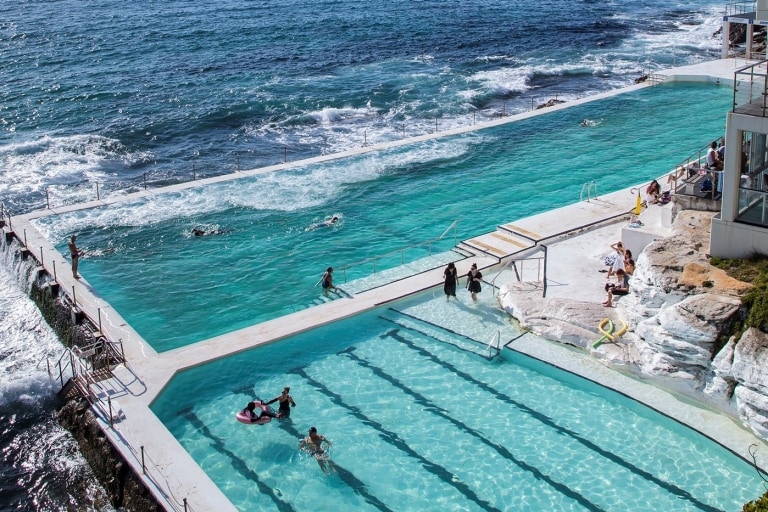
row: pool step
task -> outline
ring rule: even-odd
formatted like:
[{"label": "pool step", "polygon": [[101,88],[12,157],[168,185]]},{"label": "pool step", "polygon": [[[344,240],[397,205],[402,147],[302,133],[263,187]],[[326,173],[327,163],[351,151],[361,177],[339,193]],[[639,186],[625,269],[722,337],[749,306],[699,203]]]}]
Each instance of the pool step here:
[{"label": "pool step", "polygon": [[483,253],[499,259],[533,247],[536,243],[528,238],[522,231],[518,232],[505,228],[505,226],[499,226],[496,231],[490,232],[461,242],[460,247],[468,248],[473,251]]}]

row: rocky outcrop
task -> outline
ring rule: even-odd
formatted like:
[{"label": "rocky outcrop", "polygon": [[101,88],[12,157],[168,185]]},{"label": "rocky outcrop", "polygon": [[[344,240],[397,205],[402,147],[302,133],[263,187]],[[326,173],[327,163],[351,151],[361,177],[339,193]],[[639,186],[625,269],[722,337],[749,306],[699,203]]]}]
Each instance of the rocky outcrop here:
[{"label": "rocky outcrop", "polygon": [[[652,378],[655,382],[703,401],[739,418],[760,437],[768,440],[768,334],[750,328],[738,339],[724,339],[724,333],[730,332],[732,322],[745,314],[739,297],[752,286],[732,278],[709,263],[708,247],[711,212],[682,211],[676,216],[672,236],[650,243],[638,257],[636,269],[630,283],[631,294],[620,299],[615,308],[603,308],[598,304],[566,299],[541,299],[541,290],[531,283],[513,283],[503,286],[501,294],[502,307],[516,317],[523,327],[546,338],[590,350],[594,356]],[[615,322],[625,321],[630,329],[618,342],[591,347],[599,334],[595,326],[607,316]]]}]

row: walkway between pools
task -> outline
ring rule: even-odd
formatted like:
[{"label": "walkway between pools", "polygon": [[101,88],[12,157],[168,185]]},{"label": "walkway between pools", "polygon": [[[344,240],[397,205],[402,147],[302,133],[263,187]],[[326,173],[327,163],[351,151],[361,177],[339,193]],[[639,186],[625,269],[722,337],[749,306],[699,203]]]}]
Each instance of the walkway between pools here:
[{"label": "walkway between pools", "polygon": [[[109,204],[117,199],[67,207],[12,218],[12,229],[45,268],[70,295],[74,295],[77,306],[98,322],[99,330],[112,340],[122,340],[127,364],[116,367],[113,378],[93,384],[94,391],[104,402],[109,396],[112,406],[111,419],[103,403],[96,410],[107,434],[126,459],[141,473],[142,464],[148,467],[145,483],[168,510],[235,510],[229,501],[148,408],[175,374],[179,371],[293,335],[327,323],[336,321],[442,284],[443,268],[432,269],[388,284],[181,348],[158,354],[142,338],[84,279],[74,280],[69,269],[69,263],[29,222],[43,215]],[[635,194],[627,189],[498,226],[494,231],[461,241],[463,252],[470,250],[476,255],[456,262],[459,274],[464,277],[474,262],[489,278],[502,260],[537,250],[542,246],[550,247],[548,266],[559,281],[551,294],[586,300],[603,299],[602,285],[596,282],[596,261],[575,258],[579,251],[607,247],[620,232],[635,204]],[[757,439],[726,416],[684,402],[660,390],[607,368],[586,354],[526,334],[514,343],[515,349],[587,377],[639,400],[699,430],[750,461],[747,447]],[[700,80],[710,76],[718,80],[731,80],[737,63],[727,59],[674,70],[676,75]],[[231,179],[220,177],[172,187],[182,188]],[[768,467],[768,459],[758,452],[758,464]],[[167,192],[163,190],[138,193],[142,196]],[[238,174],[248,175],[269,170],[257,170]],[[183,498],[189,499],[188,508],[183,505]],[[566,104],[570,107],[586,100]],[[661,227],[658,236],[665,236]]]}]

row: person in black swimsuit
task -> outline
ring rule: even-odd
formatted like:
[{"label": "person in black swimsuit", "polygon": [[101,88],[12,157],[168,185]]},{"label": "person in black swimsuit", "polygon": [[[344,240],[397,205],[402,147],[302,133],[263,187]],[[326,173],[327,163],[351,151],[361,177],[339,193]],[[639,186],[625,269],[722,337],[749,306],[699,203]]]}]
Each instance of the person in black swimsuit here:
[{"label": "person in black swimsuit", "polygon": [[477,269],[477,265],[473,263],[470,270],[467,275],[467,289],[471,294],[472,300],[477,301],[477,295],[481,290],[482,273]]},{"label": "person in black swimsuit", "polygon": [[446,296],[447,302],[450,298],[450,296],[456,297],[456,291],[457,283],[458,279],[457,270],[454,263],[450,262],[445,270],[443,275],[444,281],[444,292]]},{"label": "person in black swimsuit", "polygon": [[71,264],[73,276],[75,279],[79,279],[78,269],[79,257],[83,255],[85,252],[77,248],[76,243],[76,235],[72,235],[68,244],[70,255],[72,260],[72,264]]},{"label": "person in black swimsuit", "polygon": [[251,422],[254,423],[256,422],[263,416],[278,418],[281,416],[273,412],[268,408],[259,408],[259,412],[257,414],[256,409],[257,405],[261,406],[264,403],[259,400],[248,402],[247,407],[242,410],[243,413],[247,414]]},{"label": "person in black swimsuit", "polygon": [[278,413],[280,418],[286,419],[290,417],[291,407],[295,407],[296,403],[294,401],[292,397],[289,393],[291,388],[285,387],[280,395],[265,403],[269,405],[275,402],[279,402],[279,406]]}]

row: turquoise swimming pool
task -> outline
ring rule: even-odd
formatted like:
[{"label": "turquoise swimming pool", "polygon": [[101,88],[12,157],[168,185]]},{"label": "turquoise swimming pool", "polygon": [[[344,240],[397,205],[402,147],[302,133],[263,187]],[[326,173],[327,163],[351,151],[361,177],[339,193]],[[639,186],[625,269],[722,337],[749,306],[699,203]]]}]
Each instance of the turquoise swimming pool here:
[{"label": "turquoise swimming pool", "polygon": [[[508,349],[501,356],[489,359],[486,344],[498,331],[505,342],[521,334],[484,289],[477,305],[460,293],[460,302],[446,302],[440,289],[396,304],[178,374],[152,406],[153,411],[239,510],[372,510],[395,511],[539,510],[734,511],[762,490],[761,480],[749,464],[722,447],[674,421],[619,394]],[[251,399],[274,397],[286,384],[297,402],[290,419],[257,426],[239,424],[232,416]],[[333,442],[330,453],[338,471],[326,477],[312,458],[296,448],[311,425]]]},{"label": "turquoise swimming pool", "polygon": [[[441,236],[455,220],[458,241],[493,230],[497,225],[578,201],[583,184],[595,180],[601,193],[613,191],[659,176],[700,147],[723,134],[725,114],[731,103],[730,87],[691,83],[663,85],[623,94],[501,126],[376,153],[177,192],[155,195],[141,200],[48,217],[36,223],[65,253],[68,236],[74,232],[89,253],[79,268],[87,280],[157,351],[169,350],[309,307],[322,298],[316,283],[327,266],[341,267],[364,259],[368,262],[348,269],[348,280],[373,273],[372,257]],[[377,271],[454,247],[453,230],[440,242],[376,260]],[[196,227],[225,231],[215,236],[193,237],[190,231]],[[312,227],[335,213],[342,221],[328,229]],[[580,127],[584,118],[594,121],[594,126]],[[344,276],[337,272],[336,282],[343,282]]]}]

